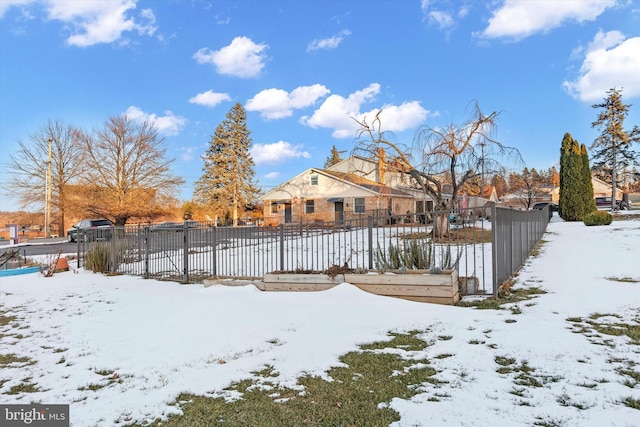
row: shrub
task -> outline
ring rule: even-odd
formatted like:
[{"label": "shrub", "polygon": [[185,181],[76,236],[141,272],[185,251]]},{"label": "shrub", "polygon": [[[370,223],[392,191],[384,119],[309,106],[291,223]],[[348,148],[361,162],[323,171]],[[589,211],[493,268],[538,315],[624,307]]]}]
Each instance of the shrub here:
[{"label": "shrub", "polygon": [[603,211],[594,211],[584,216],[583,221],[586,226],[603,225],[611,225],[613,218],[611,214],[607,212]]},{"label": "shrub", "polygon": [[[86,252],[85,256],[86,258],[85,267],[94,272],[104,273],[111,271],[116,271],[123,259],[124,253],[123,247],[119,245],[113,248],[111,243],[96,243],[91,245],[90,249]],[[113,249],[115,253],[111,253]],[[115,255],[115,259],[111,258]]]}]

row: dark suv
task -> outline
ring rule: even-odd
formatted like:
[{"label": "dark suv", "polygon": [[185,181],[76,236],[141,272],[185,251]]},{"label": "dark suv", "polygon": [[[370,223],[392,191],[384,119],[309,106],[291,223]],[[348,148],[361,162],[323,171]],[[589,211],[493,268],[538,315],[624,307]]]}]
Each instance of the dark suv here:
[{"label": "dark suv", "polygon": [[548,206],[549,206],[551,212],[555,212],[558,211],[558,206],[556,203],[550,202],[538,202],[533,205],[532,209],[535,210],[541,210]]},{"label": "dark suv", "polygon": [[69,242],[76,242],[78,239],[78,233],[84,233],[85,237],[85,240],[106,240],[110,239],[114,225],[109,219],[85,219],[78,222],[67,231],[67,237]]}]

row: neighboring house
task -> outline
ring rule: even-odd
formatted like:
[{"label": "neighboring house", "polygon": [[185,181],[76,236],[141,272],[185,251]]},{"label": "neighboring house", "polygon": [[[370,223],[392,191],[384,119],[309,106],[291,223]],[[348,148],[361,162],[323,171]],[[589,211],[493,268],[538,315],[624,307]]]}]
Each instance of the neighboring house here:
[{"label": "neighboring house", "polygon": [[533,195],[526,190],[521,190],[513,192],[514,193],[505,194],[500,201],[500,206],[510,207],[516,209],[523,209],[527,206],[527,202],[530,202],[530,208],[536,203],[543,202],[552,202],[557,203],[558,196],[556,192],[554,196],[554,191],[555,187],[544,185],[537,188]]},{"label": "neighboring house", "polygon": [[413,210],[415,205],[413,197],[405,192],[355,174],[337,170],[312,168],[307,170],[263,195],[261,199],[264,205],[264,222],[268,225],[320,221],[340,221],[366,217],[372,215],[398,214]]},{"label": "neighboring house", "polygon": [[[597,178],[592,176],[592,183],[594,191],[594,197],[611,197],[612,191],[612,186],[609,184]],[[552,201],[558,204],[559,198],[559,187],[555,187],[550,193],[552,197]],[[616,192],[616,200],[623,200],[623,196],[624,192],[618,188]]]}]

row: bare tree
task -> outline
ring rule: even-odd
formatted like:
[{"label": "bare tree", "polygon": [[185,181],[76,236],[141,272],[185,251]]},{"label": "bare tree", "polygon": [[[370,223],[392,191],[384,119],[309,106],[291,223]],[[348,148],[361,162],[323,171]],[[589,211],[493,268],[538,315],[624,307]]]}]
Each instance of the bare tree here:
[{"label": "bare tree", "polygon": [[[383,131],[379,111],[370,125],[364,120],[355,120],[360,127],[356,136],[356,150],[366,151],[370,157],[379,158],[387,152],[391,151],[389,164],[397,171],[409,175],[416,186],[430,196],[437,206],[443,208],[451,208],[455,206],[459,192],[472,178],[480,176],[482,185],[485,177],[499,172],[502,167],[498,160],[505,157],[512,157],[520,162],[521,158],[517,149],[503,145],[493,137],[496,127],[497,111],[485,116],[475,102],[471,118],[461,126],[452,124],[443,128],[435,128],[425,125],[418,130],[413,147],[410,149],[390,141],[388,133]],[[451,189],[450,194],[445,194],[445,184],[449,184]]]},{"label": "bare tree", "polygon": [[164,138],[159,137],[157,128],[148,122],[140,123],[134,122],[125,115],[109,117],[101,129],[94,130],[92,134],[78,131],[78,137],[83,143],[91,167],[87,173],[83,192],[86,209],[96,215],[112,219],[116,225],[124,225],[131,217],[150,219],[166,214],[166,207],[173,204],[175,193],[185,180],[172,174],[170,166],[173,161],[165,158]]},{"label": "bare tree", "polygon": [[65,235],[65,217],[68,210],[72,208],[68,192],[69,185],[76,181],[86,170],[84,150],[75,136],[77,132],[73,126],[57,121],[50,121],[40,129],[31,135],[29,145],[23,141],[18,141],[19,148],[16,153],[10,155],[9,167],[12,189],[11,196],[17,197],[22,208],[34,208],[39,209],[44,206],[47,188],[48,153],[49,141],[51,142],[51,180],[50,184],[51,194],[51,205],[57,212],[57,222],[59,235]]},{"label": "bare tree", "polygon": [[548,180],[547,180],[537,172],[535,168],[529,169],[525,167],[521,174],[513,173],[509,176],[509,187],[511,191],[518,194],[518,199],[525,209],[531,209],[534,204],[536,199],[541,193],[542,187],[548,184]]}]

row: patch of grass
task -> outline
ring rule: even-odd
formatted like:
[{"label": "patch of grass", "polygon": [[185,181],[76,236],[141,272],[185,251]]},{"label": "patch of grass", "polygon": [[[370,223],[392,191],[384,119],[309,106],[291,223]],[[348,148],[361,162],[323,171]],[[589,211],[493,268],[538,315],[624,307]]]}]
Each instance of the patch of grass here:
[{"label": "patch of grass", "polygon": [[565,425],[565,421],[555,419],[551,418],[545,418],[537,416],[535,417],[536,421],[533,424],[533,426],[546,427],[561,427]]},{"label": "patch of grass", "polygon": [[3,394],[14,395],[22,393],[35,393],[41,391],[35,384],[31,383],[31,377],[22,380],[22,383],[14,386],[8,391]]},{"label": "patch of grass", "polygon": [[474,345],[483,344],[486,342],[481,340],[475,339],[473,339],[468,342],[468,343]]},{"label": "patch of grass", "polygon": [[92,391],[96,391],[101,389],[103,388],[108,384],[97,384],[93,383],[95,384],[89,384],[88,386],[84,386],[78,387],[77,391],[78,390],[81,391],[88,391],[86,390]]},{"label": "patch of grass", "polygon": [[627,368],[616,368],[617,373],[626,378],[623,382],[624,385],[630,388],[635,388],[636,385],[640,384],[640,372]]},{"label": "patch of grass", "polygon": [[1,312],[0,313],[0,326],[6,326],[17,319],[16,316],[8,315],[6,314],[9,312],[3,311]]},{"label": "patch of grass", "polygon": [[635,399],[631,397],[627,397],[621,401],[622,404],[633,409],[640,410],[640,399]]},{"label": "patch of grass", "polygon": [[506,318],[505,323],[515,323],[518,321],[515,319],[507,319]]},{"label": "patch of grass", "polygon": [[443,359],[448,358],[453,356],[453,354],[447,353],[442,353],[444,354],[440,354],[434,357],[436,359]]},{"label": "patch of grass", "polygon": [[565,407],[571,406],[581,410],[584,410],[589,409],[589,405],[583,402],[579,402],[572,400],[570,396],[565,393],[561,395],[555,400],[562,406],[566,406]]},{"label": "patch of grass", "polygon": [[[432,376],[437,372],[423,360],[418,363],[405,357],[407,352],[426,348],[428,343],[418,338],[418,331],[408,333],[393,333],[390,341],[361,345],[359,350],[345,354],[339,359],[344,366],[331,368],[327,373],[332,381],[309,375],[299,378],[298,384],[303,390],[283,387],[277,384],[276,373],[271,366],[255,373],[253,378],[234,383],[220,397],[207,397],[184,394],[178,396],[177,403],[183,411],[183,415],[173,415],[163,422],[157,421],[151,425],[174,426],[200,426],[215,425],[271,427],[288,426],[376,426],[388,425],[400,420],[399,414],[388,406],[392,398],[408,399],[423,391],[428,384],[439,384]],[[390,347],[394,349],[393,353],[384,350]]]},{"label": "patch of grass", "polygon": [[584,388],[593,389],[597,388],[598,383],[580,383],[576,385]]},{"label": "patch of grass", "polygon": [[26,356],[20,357],[12,353],[10,354],[0,354],[0,366],[7,366],[15,363],[19,364],[23,364],[22,367],[36,364],[36,361],[33,360]]},{"label": "patch of grass", "polygon": [[606,280],[627,283],[640,283],[640,280],[629,277],[618,277],[613,276],[609,277],[605,277]]},{"label": "patch of grass", "polygon": [[[629,323],[617,322],[613,323],[609,322],[600,322],[599,320],[604,317],[613,317],[617,319],[621,319],[621,315],[613,314],[594,313],[590,315],[588,319],[576,318],[574,317],[566,319],[574,324],[574,332],[583,334],[590,338],[588,334],[593,331],[597,332],[600,334],[612,336],[627,336],[631,341],[630,343],[634,345],[640,345],[640,324],[634,323]],[[597,342],[591,341],[598,344],[614,345],[610,340],[605,340],[604,343]]]},{"label": "patch of grass", "polygon": [[548,242],[547,240],[541,239],[536,243],[536,244],[529,254],[531,258],[532,257],[536,257],[539,256],[540,252],[542,246]]},{"label": "patch of grass", "polygon": [[463,307],[474,307],[477,309],[492,309],[499,310],[504,308],[503,305],[507,304],[516,303],[522,301],[531,300],[539,295],[546,294],[547,292],[537,287],[531,287],[529,288],[518,288],[512,289],[511,293],[503,297],[489,297],[484,299],[468,300],[461,300],[455,305]]},{"label": "patch of grass", "polygon": [[494,360],[498,365],[503,366],[509,366],[515,364],[516,360],[515,358],[506,357],[500,356],[496,356]]},{"label": "patch of grass", "polygon": [[416,336],[420,331],[410,331],[407,333],[390,333],[388,334],[394,338],[387,342],[376,342],[359,346],[363,350],[370,350],[383,349],[388,347],[399,348],[408,351],[419,351],[424,349],[428,346],[426,342]]},{"label": "patch of grass", "polygon": [[452,336],[448,335],[441,335],[437,337],[439,338],[437,339],[439,339],[443,341],[451,340],[452,338]]},{"label": "patch of grass", "polygon": [[526,397],[526,389],[524,388],[519,388],[513,387],[509,392],[509,393],[519,397]]}]

